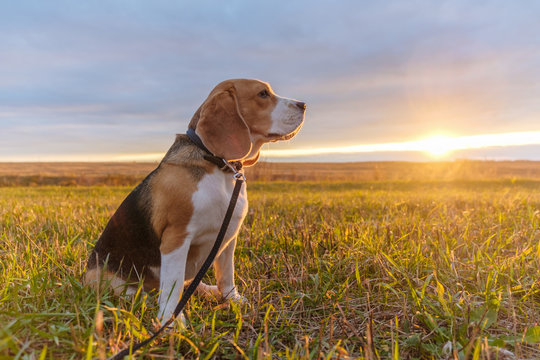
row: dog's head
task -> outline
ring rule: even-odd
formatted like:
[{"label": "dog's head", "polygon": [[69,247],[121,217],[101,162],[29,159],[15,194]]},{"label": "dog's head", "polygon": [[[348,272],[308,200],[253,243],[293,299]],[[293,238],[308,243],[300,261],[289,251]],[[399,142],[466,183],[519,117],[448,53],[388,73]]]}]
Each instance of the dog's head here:
[{"label": "dog's head", "polygon": [[242,161],[246,167],[252,165],[258,160],[260,148],[264,143],[281,140],[287,140],[296,135],[302,125],[306,107],[305,103],[279,96],[275,94],[269,84],[258,80],[246,79],[234,79],[222,82],[215,87],[204,102],[195,113],[189,125],[201,138],[205,146],[216,155],[224,158],[229,161]]}]

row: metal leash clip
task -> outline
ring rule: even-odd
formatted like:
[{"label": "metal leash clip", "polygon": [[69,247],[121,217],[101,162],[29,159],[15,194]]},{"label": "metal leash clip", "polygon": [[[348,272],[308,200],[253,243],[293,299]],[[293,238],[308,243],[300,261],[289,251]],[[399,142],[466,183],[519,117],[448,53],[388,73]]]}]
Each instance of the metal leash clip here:
[{"label": "metal leash clip", "polygon": [[235,180],[237,180],[241,178],[244,180],[242,181],[246,181],[246,178],[244,174],[240,172],[233,166],[227,161],[224,159],[222,159],[224,164],[233,172],[233,176]]}]

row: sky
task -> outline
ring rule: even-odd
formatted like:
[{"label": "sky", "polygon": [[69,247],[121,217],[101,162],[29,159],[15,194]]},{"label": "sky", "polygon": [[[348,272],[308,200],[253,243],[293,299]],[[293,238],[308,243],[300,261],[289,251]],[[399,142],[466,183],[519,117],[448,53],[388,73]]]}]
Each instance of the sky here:
[{"label": "sky", "polygon": [[540,160],[540,1],[279,1],[265,2],[243,1],[12,1],[2,0],[0,15],[0,161],[158,161],[174,141],[175,134],[185,132],[191,116],[215,85],[228,78],[255,78],[269,82],[279,95],[305,101],[308,107],[303,128],[293,140],[263,146],[263,161],[335,161],[491,159],[500,160]]}]

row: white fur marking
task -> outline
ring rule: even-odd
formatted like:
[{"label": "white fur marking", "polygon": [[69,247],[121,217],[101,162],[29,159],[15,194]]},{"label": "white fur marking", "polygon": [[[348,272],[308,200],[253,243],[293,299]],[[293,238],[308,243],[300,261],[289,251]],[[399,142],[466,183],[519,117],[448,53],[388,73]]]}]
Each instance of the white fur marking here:
[{"label": "white fur marking", "polygon": [[290,133],[297,129],[303,121],[304,111],[296,106],[297,101],[281,97],[278,97],[278,102],[271,114],[272,125],[269,131],[270,134],[276,134],[285,135]]},{"label": "white fur marking", "polygon": [[[192,201],[194,205],[194,209],[192,217],[187,227],[188,234],[193,240],[192,244],[202,246],[201,253],[202,259],[189,259],[189,261],[196,261],[199,266],[204,260],[213,245],[223,221],[234,187],[235,181],[230,173],[226,173],[216,168],[213,172],[205,175],[199,183],[197,191],[192,195]],[[243,184],[238,200],[221,248],[222,251],[237,233],[246,214],[248,204],[247,199],[246,184]]]},{"label": "white fur marking", "polygon": [[185,270],[185,265],[190,243],[186,238],[184,243],[178,248],[167,254],[161,254],[161,262],[160,291],[158,299],[159,307],[160,307],[158,316],[163,322],[169,319],[173,313],[182,291],[184,282]]}]

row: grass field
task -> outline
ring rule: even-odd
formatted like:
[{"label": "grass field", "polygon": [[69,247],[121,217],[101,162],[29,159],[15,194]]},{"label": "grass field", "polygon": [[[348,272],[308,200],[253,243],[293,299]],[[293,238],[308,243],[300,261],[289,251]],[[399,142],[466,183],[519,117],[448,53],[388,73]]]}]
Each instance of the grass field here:
[{"label": "grass field", "polygon": [[[190,301],[186,312],[189,319],[187,329],[170,333],[135,358],[264,358],[315,359],[319,358],[412,359],[540,359],[540,180],[506,180],[303,182],[249,182],[250,210],[240,234],[236,255],[237,284],[252,305],[245,307],[227,306],[196,297]],[[101,358],[126,345],[131,337],[139,339],[155,329],[156,297],[142,293],[120,299],[107,292],[97,293],[80,285],[87,256],[112,213],[132,187],[93,186],[42,186],[38,187],[0,187],[0,358],[53,359]]]}]

